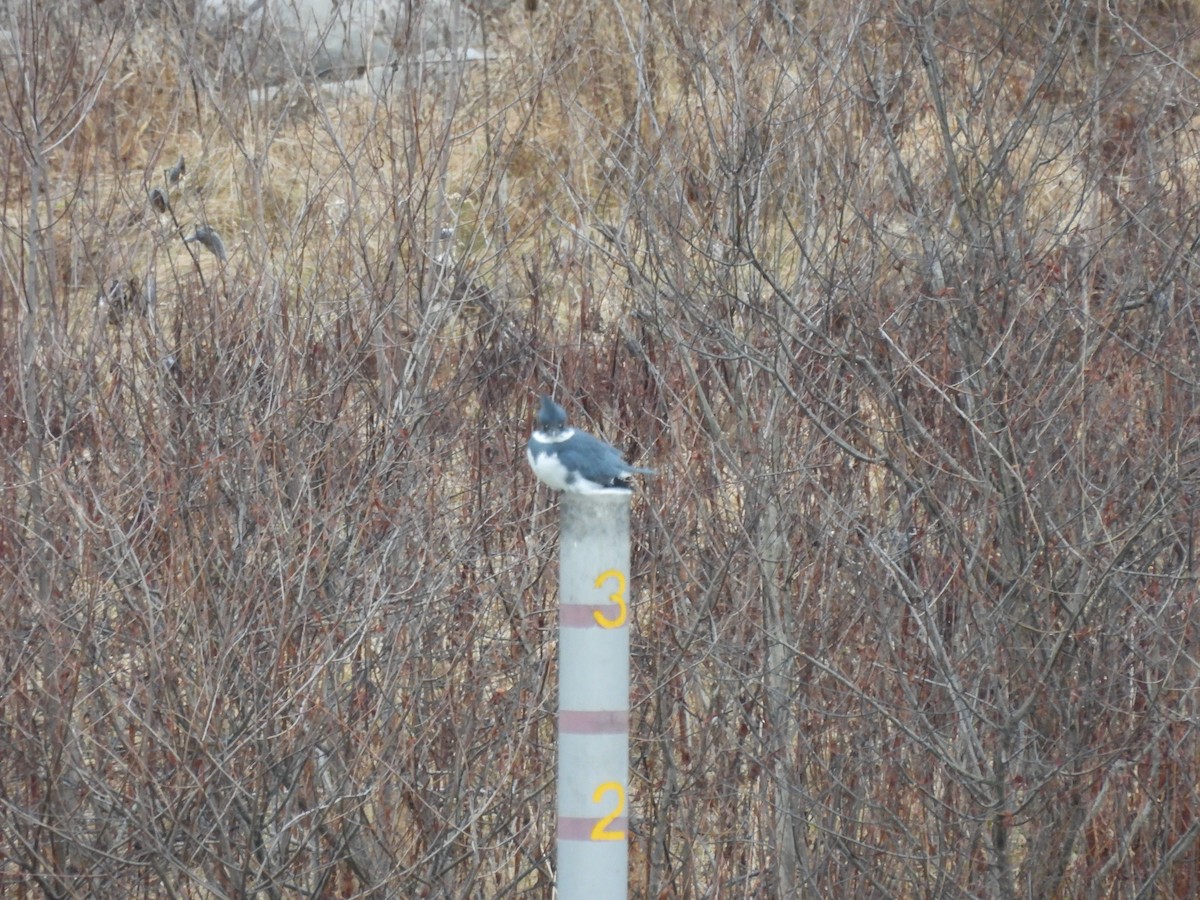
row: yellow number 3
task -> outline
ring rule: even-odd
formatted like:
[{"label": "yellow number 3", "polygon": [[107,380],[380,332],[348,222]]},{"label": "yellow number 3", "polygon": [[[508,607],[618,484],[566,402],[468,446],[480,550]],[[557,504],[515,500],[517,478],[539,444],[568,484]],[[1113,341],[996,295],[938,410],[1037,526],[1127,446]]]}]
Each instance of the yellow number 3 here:
[{"label": "yellow number 3", "polygon": [[606,580],[613,579],[617,580],[617,589],[609,595],[609,599],[618,606],[619,611],[615,617],[609,618],[598,610],[593,612],[594,618],[601,627],[610,629],[619,627],[625,624],[627,616],[627,605],[624,595],[626,584],[625,576],[618,570],[608,570],[598,576],[594,584],[599,589]]},{"label": "yellow number 3", "polygon": [[595,841],[607,841],[624,840],[626,836],[625,831],[608,830],[608,826],[623,812],[625,800],[624,790],[621,784],[617,782],[608,782],[600,785],[593,794],[593,802],[598,804],[606,793],[613,792],[617,793],[617,803],[612,812],[599,820],[593,828],[591,834],[591,839]]}]

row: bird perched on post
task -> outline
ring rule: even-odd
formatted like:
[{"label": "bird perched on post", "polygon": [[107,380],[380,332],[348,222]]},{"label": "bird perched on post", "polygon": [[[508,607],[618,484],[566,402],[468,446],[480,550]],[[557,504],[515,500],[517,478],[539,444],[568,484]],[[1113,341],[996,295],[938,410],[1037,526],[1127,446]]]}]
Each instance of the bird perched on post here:
[{"label": "bird perched on post", "polygon": [[555,490],[583,494],[597,494],[627,492],[632,489],[628,479],[635,474],[654,474],[654,470],[630,466],[615,448],[588,433],[568,426],[565,410],[546,395],[542,395],[536,419],[536,424],[527,446],[527,459],[537,478]]}]

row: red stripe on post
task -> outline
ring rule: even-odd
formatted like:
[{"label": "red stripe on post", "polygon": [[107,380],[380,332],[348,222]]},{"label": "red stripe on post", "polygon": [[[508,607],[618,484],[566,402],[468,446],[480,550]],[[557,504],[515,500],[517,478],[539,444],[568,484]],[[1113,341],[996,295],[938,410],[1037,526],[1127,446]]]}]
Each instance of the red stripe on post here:
[{"label": "red stripe on post", "polygon": [[[600,818],[560,816],[558,820],[557,836],[558,840],[585,841],[594,841],[593,832],[600,820]],[[628,834],[628,816],[620,816],[607,822],[604,829],[605,833],[621,833]]]},{"label": "red stripe on post", "polygon": [[564,733],[593,735],[600,734],[623,734],[628,732],[629,716],[627,711],[610,710],[598,711],[560,710],[558,719],[560,730]]},{"label": "red stripe on post", "polygon": [[614,604],[571,604],[560,606],[560,626],[566,628],[597,628],[601,627],[600,623],[596,620],[595,613],[599,612],[605,619],[611,619],[619,613],[619,608]]}]

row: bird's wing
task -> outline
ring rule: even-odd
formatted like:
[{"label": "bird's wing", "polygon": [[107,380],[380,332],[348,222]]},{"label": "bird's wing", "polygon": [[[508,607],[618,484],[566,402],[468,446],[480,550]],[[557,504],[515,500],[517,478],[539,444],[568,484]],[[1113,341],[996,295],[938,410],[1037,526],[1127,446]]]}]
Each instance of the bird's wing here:
[{"label": "bird's wing", "polygon": [[573,468],[582,468],[584,463],[588,463],[596,470],[595,474],[602,478],[623,479],[632,474],[656,474],[654,469],[631,466],[619,451],[605,442],[585,432],[577,430],[574,441],[562,446],[559,452],[565,462]]},{"label": "bird's wing", "polygon": [[618,451],[603,441],[585,432],[577,430],[573,439],[560,446],[558,451],[564,463],[575,469],[594,469],[597,476],[612,478],[629,471],[629,466]]}]

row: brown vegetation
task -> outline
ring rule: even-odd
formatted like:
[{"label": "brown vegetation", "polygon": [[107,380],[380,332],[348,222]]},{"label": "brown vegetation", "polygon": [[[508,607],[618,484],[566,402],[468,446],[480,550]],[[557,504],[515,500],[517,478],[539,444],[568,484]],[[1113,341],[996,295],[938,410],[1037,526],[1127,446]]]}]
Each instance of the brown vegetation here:
[{"label": "brown vegetation", "polygon": [[[536,392],[548,389],[658,475],[635,501],[632,895],[643,897],[1190,897],[1200,895],[1200,672],[1195,547],[1200,458],[1198,61],[1193,8],[1180,4],[638,2],[515,5],[488,20],[489,61],[460,72],[405,66],[360,88],[300,84],[262,100],[231,72],[211,69],[186,3],[15,4],[0,49],[0,298],[0,891],[9,897],[549,897],[554,873],[555,514],[521,458]],[[228,259],[181,239],[205,222],[221,233]]]}]

